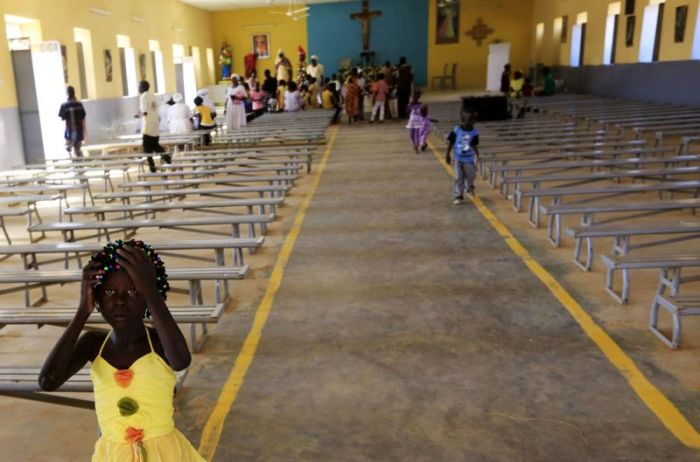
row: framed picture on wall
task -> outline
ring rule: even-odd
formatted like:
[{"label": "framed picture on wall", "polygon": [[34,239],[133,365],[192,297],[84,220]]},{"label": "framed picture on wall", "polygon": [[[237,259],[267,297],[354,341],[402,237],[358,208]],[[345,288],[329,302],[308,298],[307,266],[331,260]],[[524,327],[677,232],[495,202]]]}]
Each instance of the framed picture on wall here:
[{"label": "framed picture on wall", "polygon": [[64,77],[64,82],[69,83],[68,72],[67,48],[65,45],[61,45],[61,51],[63,67]]},{"label": "framed picture on wall", "polygon": [[626,20],[625,43],[626,47],[632,47],[634,44],[634,39],[636,22],[636,18],[633,14],[629,16],[627,16]]},{"label": "framed picture on wall", "polygon": [[437,2],[436,27],[436,44],[450,44],[459,43],[459,20],[460,6],[459,2],[454,2],[448,3],[442,0]]},{"label": "framed picture on wall", "polygon": [[560,39],[560,43],[562,44],[566,44],[568,39],[568,15],[567,17],[566,15],[562,17],[562,26]]},{"label": "framed picture on wall", "polygon": [[252,52],[257,54],[259,59],[266,59],[270,58],[270,38],[269,34],[254,34],[252,37]]},{"label": "framed picture on wall", "polygon": [[105,49],[103,54],[104,58],[105,74],[105,82],[113,82],[113,74],[112,57],[110,49]]},{"label": "framed picture on wall", "polygon": [[684,42],[686,26],[687,22],[688,10],[688,5],[684,5],[676,7],[676,9],[674,40],[675,43],[680,43]]},{"label": "framed picture on wall", "polygon": [[138,58],[139,64],[139,68],[140,80],[147,80],[146,71],[146,56],[144,53],[140,53]]}]

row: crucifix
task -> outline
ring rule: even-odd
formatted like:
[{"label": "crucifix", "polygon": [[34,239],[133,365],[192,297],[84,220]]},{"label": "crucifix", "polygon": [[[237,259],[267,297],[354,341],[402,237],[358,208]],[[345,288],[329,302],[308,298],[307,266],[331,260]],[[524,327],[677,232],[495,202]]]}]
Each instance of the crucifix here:
[{"label": "crucifix", "polygon": [[466,32],[466,35],[471,36],[473,40],[477,41],[477,46],[481,46],[483,40],[489,35],[495,31],[484,23],[482,18],[480,16],[476,22],[472,29]]},{"label": "crucifix", "polygon": [[358,20],[362,22],[363,37],[363,48],[366,52],[369,48],[370,30],[370,20],[376,17],[381,16],[381,11],[369,11],[369,0],[363,0],[362,5],[362,12],[354,13],[350,15],[350,19]]}]

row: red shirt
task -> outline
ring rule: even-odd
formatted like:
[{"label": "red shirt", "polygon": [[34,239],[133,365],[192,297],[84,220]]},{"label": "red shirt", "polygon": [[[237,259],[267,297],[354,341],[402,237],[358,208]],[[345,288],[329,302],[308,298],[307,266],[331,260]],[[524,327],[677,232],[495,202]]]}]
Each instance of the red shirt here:
[{"label": "red shirt", "polygon": [[386,101],[386,96],[388,92],[388,87],[385,80],[380,80],[373,83],[372,86],[372,93],[374,94],[374,98],[376,102],[382,102]]}]

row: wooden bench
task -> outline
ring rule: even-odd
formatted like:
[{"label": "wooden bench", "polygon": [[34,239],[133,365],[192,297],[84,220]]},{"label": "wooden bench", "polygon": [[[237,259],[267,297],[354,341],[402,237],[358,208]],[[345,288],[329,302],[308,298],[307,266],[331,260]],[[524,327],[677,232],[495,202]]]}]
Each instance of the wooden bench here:
[{"label": "wooden bench", "polygon": [[[39,387],[38,380],[41,368],[37,367],[11,367],[0,367],[0,395],[78,408],[94,410],[94,401],[85,399],[63,396],[62,393],[91,393],[93,389],[89,367],[83,368],[67,381],[55,392],[45,392]],[[177,372],[176,391],[183,386],[188,370]]]},{"label": "wooden bench", "polygon": [[197,195],[227,198],[229,194],[238,195],[249,193],[257,193],[259,198],[267,197],[272,198],[283,196],[291,189],[291,185],[271,185],[267,186],[233,186],[210,188],[186,188],[155,190],[135,191],[116,193],[106,193],[96,194],[94,198],[106,200],[119,199],[126,203],[130,203],[130,199],[135,198],[144,198],[149,202],[156,198],[160,198],[167,199],[179,196]]},{"label": "wooden bench", "polygon": [[109,230],[135,230],[139,228],[164,228],[199,233],[223,235],[219,232],[209,231],[203,231],[200,227],[223,225],[230,225],[232,229],[230,236],[236,238],[240,237],[240,224],[248,224],[249,237],[256,237],[255,225],[273,222],[275,214],[266,214],[264,215],[232,215],[213,217],[206,217],[158,219],[125,220],[82,222],[63,222],[43,223],[32,226],[29,230],[36,232],[48,232],[57,231],[62,233],[65,242],[72,242],[76,240],[75,231],[88,230],[98,231],[96,237],[101,240],[103,233],[107,240],[111,240]]},{"label": "wooden bench", "polygon": [[225,176],[204,178],[172,180],[150,181],[141,181],[129,182],[120,184],[120,188],[140,188],[163,187],[175,187],[196,186],[206,184],[229,184],[252,183],[260,182],[272,185],[277,184],[292,184],[297,179],[297,175],[275,175],[271,176]]},{"label": "wooden bench", "polygon": [[[216,281],[215,289],[216,302],[221,303],[229,295],[228,286],[222,283],[228,280],[243,279],[248,271],[248,265],[236,267],[200,267],[186,268],[180,267],[168,268],[167,272],[169,281],[188,281],[190,301],[192,305],[204,305],[201,283],[202,280]],[[69,270],[20,270],[12,272],[0,272],[0,284],[22,284],[22,286],[1,290],[0,294],[19,291],[25,291],[25,306],[40,304],[48,300],[43,296],[37,303],[31,303],[29,291],[34,288],[41,288],[50,284],[60,284],[82,282],[82,270]]]},{"label": "wooden bench", "polygon": [[621,158],[617,155],[610,157],[599,158],[595,157],[583,160],[558,161],[563,159],[553,158],[545,158],[538,161],[509,165],[505,162],[500,165],[494,165],[490,167],[489,183],[494,189],[497,185],[497,176],[500,172],[501,184],[501,194],[507,196],[509,192],[508,185],[505,181],[511,172],[516,178],[524,172],[535,172],[542,171],[557,172],[571,170],[588,169],[592,170],[606,168],[610,169],[628,167],[639,168],[643,165],[661,164],[666,168],[679,164],[684,164],[688,165],[692,162],[700,161],[700,155],[689,155],[662,157],[639,157]]},{"label": "wooden bench", "polygon": [[[606,278],[605,289],[615,300],[622,304],[627,303],[629,299],[630,289],[630,271],[635,270],[653,269],[662,270],[660,284],[670,289],[673,294],[677,294],[681,279],[680,271],[684,268],[700,267],[700,254],[685,254],[671,255],[664,254],[660,255],[603,255],[602,260],[606,267]],[[615,288],[615,279],[616,271],[621,271],[622,275],[621,287],[619,293]]]},{"label": "wooden bench", "polygon": [[[700,294],[691,294],[687,295],[670,296],[662,295],[658,295],[655,299],[652,310],[649,327],[652,332],[662,341],[671,348],[675,350],[679,348],[681,337],[681,320],[682,316],[696,316],[700,315]],[[667,310],[672,318],[672,336],[670,339],[658,328],[659,310],[662,308]]]},{"label": "wooden bench", "polygon": [[529,198],[528,219],[533,226],[537,227],[539,223],[540,211],[540,199],[544,197],[552,197],[552,205],[559,205],[563,196],[595,196],[594,201],[602,198],[619,196],[644,192],[658,192],[660,197],[665,192],[671,194],[678,191],[693,191],[696,198],[700,192],[700,181],[675,181],[644,184],[624,184],[605,186],[590,186],[543,188],[515,191],[520,197],[516,203],[520,204],[523,198]]},{"label": "wooden bench", "polygon": [[49,184],[25,186],[3,187],[0,188],[0,194],[16,195],[21,194],[44,194],[52,192],[61,194],[66,202],[67,204],[67,193],[70,191],[79,191],[83,193],[83,205],[87,205],[87,196],[92,200],[92,194],[89,189],[89,184],[83,183],[71,183],[69,184]]},{"label": "wooden bench", "polygon": [[521,205],[519,202],[521,195],[517,193],[521,188],[522,183],[531,183],[533,190],[539,188],[540,183],[551,182],[571,182],[571,184],[558,187],[577,186],[581,184],[607,180],[618,180],[628,178],[634,179],[637,178],[664,180],[670,180],[670,177],[681,175],[690,175],[700,173],[700,166],[691,166],[689,167],[680,167],[653,169],[640,169],[599,172],[543,175],[523,176],[503,179],[504,183],[514,184],[515,188],[513,198],[513,205],[516,210],[520,210]]},{"label": "wooden bench", "polygon": [[279,175],[285,174],[288,175],[297,175],[302,166],[298,164],[291,166],[283,165],[279,165],[252,167],[237,166],[211,169],[191,169],[187,170],[183,169],[170,169],[162,172],[144,173],[138,175],[140,179],[146,179],[155,178],[160,179],[174,177],[202,177],[218,175],[240,175],[254,173],[271,173]]},{"label": "wooden bench", "polygon": [[561,216],[569,214],[582,215],[581,226],[590,226],[594,224],[595,215],[603,213],[640,212],[643,213],[626,219],[658,213],[686,209],[694,210],[700,207],[700,197],[691,199],[682,199],[653,201],[625,202],[610,204],[571,204],[543,205],[539,208],[548,218],[548,240],[556,247],[560,246],[561,230]]},{"label": "wooden bench", "polygon": [[[567,159],[574,158],[598,158],[611,157],[615,158],[627,155],[638,155],[641,153],[633,151],[644,149],[650,149],[643,146],[647,142],[643,140],[637,140],[628,145],[623,145],[620,143],[611,144],[601,143],[589,143],[569,145],[553,146],[548,149],[544,148],[523,150],[513,149],[508,152],[496,153],[492,154],[483,152],[478,161],[479,172],[482,177],[486,177],[485,171],[487,165],[505,164],[507,162],[522,161]],[[667,152],[673,151],[674,149],[665,148]]]},{"label": "wooden bench", "polygon": [[[212,209],[245,207],[248,215],[254,215],[254,208],[257,207],[260,215],[264,215],[268,206],[271,214],[276,214],[276,207],[285,200],[281,197],[274,198],[230,199],[211,201],[180,202],[176,201],[162,202],[149,202],[137,204],[128,204],[85,207],[72,207],[64,211],[72,219],[74,215],[94,214],[96,220],[106,220],[105,214],[121,213],[124,219],[134,219],[134,213],[142,213],[147,217],[150,213],[155,220],[157,211],[182,210],[191,210],[227,214],[219,210],[209,210]],[[266,232],[266,223],[260,224],[262,234]]]},{"label": "wooden bench", "polygon": [[[700,221],[679,221],[675,222],[649,223],[632,222],[601,225],[581,226],[567,228],[567,234],[575,239],[574,258],[574,263],[585,271],[589,271],[593,263],[593,239],[609,237],[613,238],[612,255],[627,255],[632,248],[630,242],[632,236],[677,235],[673,238],[668,238],[637,245],[633,248],[643,248],[672,243],[693,239],[700,237]],[[586,257],[585,262],[581,262],[582,241],[586,240]]]},{"label": "wooden bench", "polygon": [[[261,236],[254,238],[236,238],[165,241],[157,244],[157,251],[162,255],[169,255],[181,258],[212,262],[219,266],[226,266],[224,252],[227,248],[233,250],[232,266],[241,266],[245,264],[243,254],[244,249],[254,250],[263,245],[265,238]],[[0,255],[10,256],[19,255],[22,261],[24,269],[40,269],[40,264],[36,255],[63,254],[64,269],[69,269],[69,255],[75,255],[78,268],[82,268],[81,254],[93,254],[103,249],[104,242],[81,243],[75,242],[59,243],[12,245],[0,246]],[[185,250],[214,250],[214,260],[181,253]],[[41,264],[53,263],[55,261],[46,261]]]},{"label": "wooden bench", "polygon": [[[25,324],[42,326],[49,325],[65,326],[73,320],[76,311],[76,307],[11,307],[1,306],[0,311],[0,329],[6,325]],[[224,303],[211,305],[168,306],[175,321],[179,324],[190,324],[190,344],[194,353],[199,352],[208,335],[208,329],[207,324],[216,323],[220,320],[224,310]],[[105,324],[106,322],[100,313],[96,311],[87,319],[86,324]],[[202,334],[198,340],[196,326],[201,325]],[[152,320],[146,320],[148,324]]]},{"label": "wooden bench", "polygon": [[[14,217],[27,215],[31,217],[32,210],[28,207],[19,208],[5,207],[0,207],[0,226],[4,234],[8,244],[12,244],[11,239],[5,225],[5,217]],[[30,223],[31,222],[31,218],[29,218]]]}]

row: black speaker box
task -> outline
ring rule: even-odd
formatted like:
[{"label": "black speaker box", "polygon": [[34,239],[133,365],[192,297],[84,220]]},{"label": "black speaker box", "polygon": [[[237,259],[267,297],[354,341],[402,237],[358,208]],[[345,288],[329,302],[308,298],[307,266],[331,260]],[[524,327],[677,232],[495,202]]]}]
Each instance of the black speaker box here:
[{"label": "black speaker box", "polygon": [[508,107],[506,95],[481,95],[479,96],[468,96],[462,97],[462,105],[463,109],[475,112],[477,121],[487,121],[506,120],[508,117]]}]

